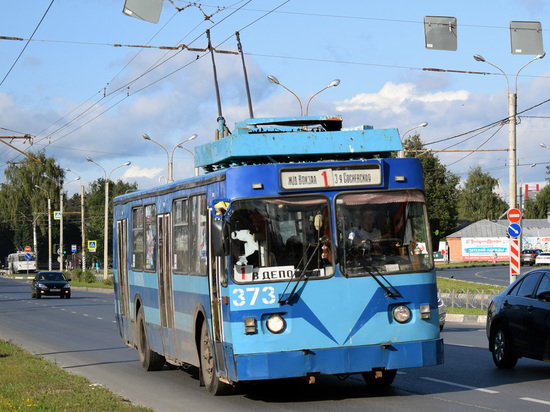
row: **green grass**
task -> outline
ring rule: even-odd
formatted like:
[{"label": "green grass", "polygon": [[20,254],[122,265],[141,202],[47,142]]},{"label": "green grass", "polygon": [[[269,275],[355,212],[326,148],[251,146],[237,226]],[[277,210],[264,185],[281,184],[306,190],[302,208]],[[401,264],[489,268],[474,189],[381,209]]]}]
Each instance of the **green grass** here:
[{"label": "green grass", "polygon": [[[437,277],[437,287],[440,292],[453,291],[460,293],[464,293],[469,292],[469,293],[492,294],[497,294],[506,288],[504,287],[479,283],[469,282],[439,277]],[[487,309],[468,308],[460,307],[451,307],[449,302],[445,302],[445,307],[448,314],[479,315],[487,315]]]},{"label": "green grass", "polygon": [[111,392],[103,386],[93,383],[82,377],[68,373],[47,360],[33,355],[13,344],[0,339],[0,411],[20,411],[25,410],[48,411],[150,411],[153,409],[133,405],[127,400]]}]

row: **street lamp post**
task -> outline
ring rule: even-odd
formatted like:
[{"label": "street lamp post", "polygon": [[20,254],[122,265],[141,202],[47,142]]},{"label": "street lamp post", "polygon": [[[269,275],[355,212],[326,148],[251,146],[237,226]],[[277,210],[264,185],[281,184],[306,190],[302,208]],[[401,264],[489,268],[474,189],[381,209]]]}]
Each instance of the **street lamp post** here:
[{"label": "street lamp post", "polygon": [[[411,128],[401,135],[400,139],[403,146],[403,137],[404,137],[410,132],[418,128],[425,127],[428,125],[428,122],[425,122],[421,124]],[[402,150],[398,152],[398,158],[403,158],[405,157],[405,153],[404,150]]]},{"label": "street lamp post", "polygon": [[[509,208],[515,208],[517,204],[517,200],[516,151],[516,127],[517,105],[517,79],[521,70],[534,61],[545,57],[545,52],[536,56],[520,68],[515,75],[515,83],[514,92],[511,93],[508,77],[504,71],[478,54],[473,56],[476,61],[487,63],[501,72],[505,77],[507,83],[508,101],[509,142],[509,189],[510,193],[509,202]],[[510,283],[514,282],[517,278],[517,274],[520,270],[514,266],[511,257],[510,262]],[[512,254],[512,243],[516,241],[510,237],[510,251]],[[520,248],[519,252],[521,252],[521,237],[520,240]]]},{"label": "street lamp post", "polygon": [[512,208],[516,207],[517,198],[516,161],[516,126],[517,104],[517,79],[521,70],[534,61],[545,57],[545,52],[536,56],[518,70],[515,76],[515,85],[514,92],[511,94],[508,77],[504,71],[478,54],[473,56],[476,61],[487,63],[501,72],[505,77],[507,83],[508,101],[509,142],[509,176],[510,196],[509,207]]},{"label": "street lamp post", "polygon": [[277,78],[271,75],[268,75],[267,77],[269,81],[270,82],[279,85],[288,91],[295,96],[299,103],[300,107],[300,116],[303,116],[303,112],[302,103],[299,97],[291,90],[279,82]]},{"label": "street lamp post", "polygon": [[94,161],[90,157],[86,157],[86,160],[93,163],[102,169],[104,173],[105,177],[105,202],[104,209],[105,207],[104,218],[104,240],[103,244],[104,252],[104,257],[103,261],[104,267],[104,281],[108,278],[108,222],[108,212],[109,190],[109,182],[112,172],[117,169],[126,166],[128,166],[132,163],[129,161],[112,169],[108,176],[105,169],[100,165]]},{"label": "street lamp post", "polygon": [[51,271],[52,269],[52,239],[51,218],[51,202],[49,194],[46,190],[41,187],[37,185],[35,185],[35,187],[45,192],[47,196],[48,210],[48,264],[48,270]]},{"label": "street lamp post", "polygon": [[331,87],[335,87],[339,85],[340,84],[340,80],[339,79],[335,79],[328,85],[311,96],[306,106],[306,116],[308,116],[308,111],[309,105],[312,99],[317,95],[323,91]]},{"label": "street lamp post", "polygon": [[142,136],[145,140],[148,140],[156,144],[162,148],[166,152],[167,158],[167,183],[173,182],[173,157],[175,149],[179,147],[181,148],[183,144],[189,141],[197,139],[197,134],[192,135],[192,136],[176,145],[173,149],[170,156],[168,152],[164,146],[154,140],[148,135],[144,133]]},{"label": "street lamp post", "polygon": [[533,163],[533,164],[523,171],[520,178],[519,197],[520,201],[519,202],[519,209],[521,214],[520,225],[519,247],[520,252],[520,254],[523,249],[523,227],[522,223],[523,221],[524,207],[523,194],[522,196],[523,186],[523,176],[527,171],[536,166],[536,163]]},{"label": "street lamp post", "polygon": [[64,247],[63,240],[64,242],[63,235],[63,219],[64,214],[63,209],[63,194],[65,186],[74,181],[80,180],[80,176],[79,176],[71,180],[60,186],[60,248],[59,252],[60,260],[60,267],[63,272],[64,268]]}]

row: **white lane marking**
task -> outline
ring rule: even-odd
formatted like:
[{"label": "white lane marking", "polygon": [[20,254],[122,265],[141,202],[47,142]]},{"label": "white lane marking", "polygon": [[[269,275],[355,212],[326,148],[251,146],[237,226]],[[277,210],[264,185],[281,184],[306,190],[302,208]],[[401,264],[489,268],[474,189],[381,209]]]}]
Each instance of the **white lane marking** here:
[{"label": "white lane marking", "polygon": [[497,394],[500,392],[494,390],[484,389],[466,385],[464,385],[452,382],[442,380],[426,377],[422,377],[422,379],[445,384],[458,387],[474,390],[488,393],[493,394]]},{"label": "white lane marking", "polygon": [[531,398],[520,398],[520,400],[522,400],[532,402],[548,405],[550,405],[550,401],[545,401],[537,399]]}]

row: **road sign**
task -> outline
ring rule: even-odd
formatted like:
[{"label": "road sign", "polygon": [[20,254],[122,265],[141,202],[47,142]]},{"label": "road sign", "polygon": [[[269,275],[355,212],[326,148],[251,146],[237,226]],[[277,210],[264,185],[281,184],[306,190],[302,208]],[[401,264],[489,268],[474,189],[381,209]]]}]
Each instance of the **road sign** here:
[{"label": "road sign", "polygon": [[518,208],[513,208],[509,210],[507,215],[508,219],[511,223],[516,223],[520,221],[521,219],[521,213]]},{"label": "road sign", "polygon": [[518,237],[521,233],[521,227],[517,223],[514,223],[510,224],[507,230],[510,237]]},{"label": "road sign", "polygon": [[54,220],[61,220],[61,212],[59,211],[54,211]]},{"label": "road sign", "polygon": [[510,239],[510,282],[516,280],[517,276],[520,272],[519,244],[519,239]]},{"label": "road sign", "polygon": [[90,252],[95,252],[97,248],[97,241],[95,240],[91,240],[93,241],[88,241],[88,248]]},{"label": "road sign", "polygon": [[29,252],[25,253],[25,258],[26,260],[30,260],[31,258],[31,254],[32,253]]},{"label": "road sign", "polygon": [[72,244],[71,247],[71,251],[74,252],[72,253],[77,252],[77,246],[76,244]]},{"label": "road sign", "polygon": [[31,252],[31,247],[29,246],[25,246],[24,251],[27,252]]}]

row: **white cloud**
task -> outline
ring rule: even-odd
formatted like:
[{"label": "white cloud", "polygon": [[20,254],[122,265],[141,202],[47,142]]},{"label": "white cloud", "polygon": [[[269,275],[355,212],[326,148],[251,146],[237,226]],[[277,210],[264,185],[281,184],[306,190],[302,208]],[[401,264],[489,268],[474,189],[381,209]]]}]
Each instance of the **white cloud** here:
[{"label": "white cloud", "polygon": [[396,84],[392,82],[388,82],[376,93],[361,93],[349,99],[336,103],[336,110],[341,111],[364,110],[388,110],[397,114],[402,113],[408,110],[410,105],[414,103],[421,103],[432,104],[446,102],[464,102],[469,98],[470,92],[463,90],[458,91],[430,93],[420,94],[415,84],[409,83]]},{"label": "white cloud", "polygon": [[138,166],[132,166],[127,169],[121,177],[122,180],[130,180],[138,178],[146,178],[153,179],[157,177],[164,170],[161,168],[142,168]]}]

